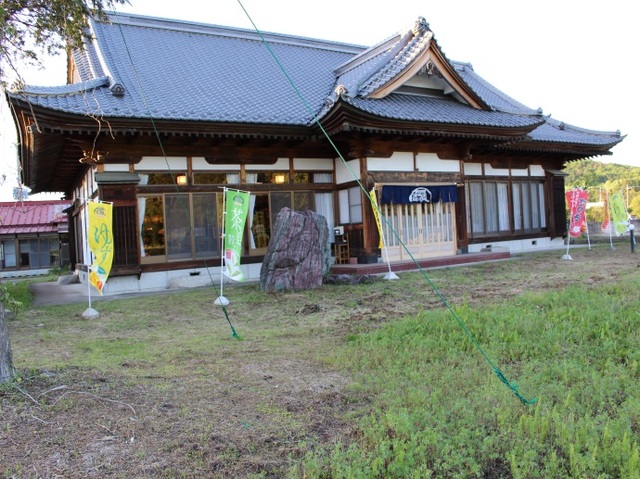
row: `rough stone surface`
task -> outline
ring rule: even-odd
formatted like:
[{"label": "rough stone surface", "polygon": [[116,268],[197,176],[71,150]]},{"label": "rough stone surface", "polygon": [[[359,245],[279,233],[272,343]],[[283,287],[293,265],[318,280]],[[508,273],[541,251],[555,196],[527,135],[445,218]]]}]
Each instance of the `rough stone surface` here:
[{"label": "rough stone surface", "polygon": [[328,241],[329,233],[326,218],[311,211],[297,211],[287,208],[283,208],[278,215],[271,240],[262,264],[260,275],[260,286],[264,292],[273,292],[287,290],[304,290],[316,288],[322,285],[324,276],[329,272],[330,247]]},{"label": "rough stone surface", "polygon": [[0,383],[10,379],[12,377],[14,372],[12,354],[8,332],[5,319],[4,306],[0,301]]},{"label": "rough stone surface", "polygon": [[368,284],[378,280],[378,277],[374,275],[360,275],[338,274],[334,274],[326,276],[324,280],[325,284],[340,285],[347,285]]},{"label": "rough stone surface", "polygon": [[58,278],[56,282],[57,284],[62,285],[71,284],[75,284],[80,283],[79,276],[76,274],[71,274],[69,275],[63,275]]}]

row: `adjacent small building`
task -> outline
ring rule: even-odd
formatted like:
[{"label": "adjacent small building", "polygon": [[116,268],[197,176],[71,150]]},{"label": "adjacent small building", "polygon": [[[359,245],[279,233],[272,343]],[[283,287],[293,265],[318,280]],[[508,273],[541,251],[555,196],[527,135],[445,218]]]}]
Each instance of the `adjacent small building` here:
[{"label": "adjacent small building", "polygon": [[65,210],[72,204],[68,201],[15,201],[13,202],[0,202],[0,277],[28,276],[48,273],[52,269],[67,267],[69,263],[68,224],[68,217]]},{"label": "adjacent small building", "polygon": [[448,60],[423,17],[373,47],[136,15],[111,14],[108,22],[90,21],[91,42],[69,56],[67,85],[56,87],[20,86],[7,93],[19,132],[23,182],[35,192],[62,191],[70,202],[71,262],[82,272],[91,261],[85,246],[86,202],[94,198],[114,203],[114,265],[105,292],[167,287],[171,281],[207,270],[214,278],[220,263],[223,186],[251,192],[250,214],[243,241],[245,276],[256,279],[279,211],[284,207],[314,211],[326,217],[331,232],[336,228],[348,239],[350,256],[370,258],[381,255],[380,238],[368,194],[374,191],[384,217],[386,246],[391,261],[458,255],[498,246],[511,251],[531,251],[561,244],[567,231],[563,167],[567,161],[605,155],[624,138],[619,132],[594,131],[566,124],[518,102],[483,79],[470,64]]}]

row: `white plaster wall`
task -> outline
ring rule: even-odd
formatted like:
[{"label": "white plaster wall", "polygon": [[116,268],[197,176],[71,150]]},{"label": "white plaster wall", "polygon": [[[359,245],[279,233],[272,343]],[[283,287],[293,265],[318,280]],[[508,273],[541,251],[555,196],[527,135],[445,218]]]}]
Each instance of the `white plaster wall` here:
[{"label": "white plaster wall", "polygon": [[482,165],[479,163],[464,163],[464,171],[465,175],[482,175]]},{"label": "white plaster wall", "polygon": [[104,171],[107,172],[128,172],[129,170],[129,164],[105,164],[104,167]]},{"label": "white plaster wall", "polygon": [[[194,268],[181,270],[143,273],[138,281],[137,276],[117,276],[108,279],[103,291],[104,296],[131,293],[160,291],[170,289],[202,287],[214,285],[220,287],[220,268],[219,264],[208,268]],[[260,277],[261,263],[240,266],[248,283],[258,281]],[[87,285],[87,273],[83,271],[76,271],[82,284]],[[239,283],[224,277],[223,289],[230,285]],[[91,292],[100,295],[94,288]],[[198,272],[201,274],[193,276],[190,274]]]},{"label": "white plaster wall", "polygon": [[494,168],[489,164],[485,164],[485,175],[498,176],[509,176],[509,169],[507,168]]},{"label": "white plaster wall", "polygon": [[27,277],[44,276],[50,273],[50,269],[48,268],[44,269],[23,270],[5,271],[0,271],[0,278],[18,278]]},{"label": "white plaster wall", "polygon": [[512,177],[528,177],[529,175],[529,169],[527,168],[523,169],[512,169],[511,172]]},{"label": "white plaster wall", "polygon": [[370,171],[413,171],[414,169],[413,153],[409,152],[394,152],[390,158],[367,158],[367,169]]},{"label": "white plaster wall", "polygon": [[352,172],[345,166],[342,160],[339,158],[335,160],[336,182],[337,184],[341,184],[360,179],[360,174],[359,159],[350,160],[347,163]]},{"label": "white plaster wall", "polygon": [[202,157],[193,157],[192,160],[192,169],[202,171],[240,171],[240,165],[222,164],[210,164]]},{"label": "white plaster wall", "polygon": [[544,237],[540,238],[526,239],[521,240],[501,241],[490,242],[478,244],[469,245],[468,250],[471,253],[475,253],[480,252],[484,249],[491,247],[492,251],[508,251],[512,253],[543,251],[553,249],[561,249],[566,247],[562,238],[556,238],[552,240],[550,237]]},{"label": "white plaster wall", "polygon": [[333,171],[334,167],[334,163],[333,160],[322,158],[315,159],[309,158],[294,158],[293,161],[294,170],[304,170],[327,171]]},{"label": "white plaster wall", "polygon": [[539,165],[530,165],[529,169],[530,171],[531,176],[533,176],[540,177],[540,176],[544,177],[545,175],[545,171],[543,167]]},{"label": "white plaster wall", "polygon": [[445,160],[438,158],[437,154],[433,153],[419,153],[416,158],[416,165],[417,171],[426,172],[453,172],[458,173],[460,170],[460,162],[457,160]]},{"label": "white plaster wall", "polygon": [[133,166],[136,171],[141,171],[145,170],[152,171],[175,170],[187,170],[187,161],[186,157],[143,157],[141,161]]},{"label": "white plaster wall", "polygon": [[246,165],[246,171],[289,171],[289,158],[279,158],[274,164],[256,165]]}]

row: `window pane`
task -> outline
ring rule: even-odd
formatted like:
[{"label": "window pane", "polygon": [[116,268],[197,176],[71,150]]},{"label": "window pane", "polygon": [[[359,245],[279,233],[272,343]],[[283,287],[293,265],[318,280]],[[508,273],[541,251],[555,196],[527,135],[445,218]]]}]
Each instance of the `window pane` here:
[{"label": "window pane", "polygon": [[270,237],[270,230],[269,197],[267,193],[262,194],[251,195],[250,200],[250,208],[248,216],[249,228],[249,243],[250,251],[268,247]]},{"label": "window pane", "polygon": [[195,238],[196,258],[219,256],[219,238],[218,227],[217,200],[215,192],[207,194],[193,194],[193,201],[194,237]]},{"label": "window pane", "polygon": [[484,182],[485,204],[486,230],[486,233],[495,233],[498,229],[498,216],[497,193],[496,183],[488,182]]},{"label": "window pane", "polygon": [[471,231],[473,235],[481,235],[485,233],[484,222],[483,191],[482,183],[480,182],[470,182],[469,187],[469,206],[471,213],[471,218],[472,222],[471,227]]},{"label": "window pane", "polygon": [[498,211],[499,231],[509,231],[510,227],[509,216],[508,185],[507,183],[497,183],[498,203]]},{"label": "window pane", "polygon": [[205,173],[201,172],[193,172],[193,178],[194,184],[228,184],[228,179],[227,174],[214,172],[215,173],[207,172]]},{"label": "window pane", "polygon": [[38,243],[39,253],[38,252],[39,260],[39,268],[48,268],[51,266],[49,246],[49,242],[47,238],[44,238],[39,240],[33,240]]},{"label": "window pane", "polygon": [[145,185],[173,185],[177,184],[177,176],[186,176],[186,172],[161,173],[147,173],[145,176],[147,177]]},{"label": "window pane", "polygon": [[294,183],[303,183],[301,184],[311,183],[311,173],[307,172],[296,172],[294,175]]},{"label": "window pane", "polygon": [[531,211],[531,206],[530,183],[522,183],[521,186],[522,188],[523,224],[525,231],[531,230],[532,226]]},{"label": "window pane", "polygon": [[16,244],[14,240],[7,240],[2,242],[3,259],[3,263],[2,268],[12,268],[16,267]]},{"label": "window pane", "polygon": [[349,198],[348,200],[349,195],[347,190],[339,190],[339,210],[340,224],[345,224],[349,223]]},{"label": "window pane", "polygon": [[278,214],[282,208],[286,207],[291,208],[291,196],[290,192],[272,192],[270,196],[271,196],[271,217],[274,224],[277,219]]},{"label": "window pane", "polygon": [[169,260],[191,258],[191,229],[190,220],[189,199],[188,195],[166,195],[165,216],[166,214],[165,232],[167,255]]},{"label": "window pane", "polygon": [[143,197],[139,198],[139,211],[142,215],[141,228],[140,227],[142,244],[141,249],[142,257],[159,256],[165,255],[165,238],[164,219],[163,200],[161,196],[155,197]]},{"label": "window pane", "polygon": [[316,183],[332,183],[333,179],[333,174],[331,173],[314,173],[313,176],[313,182]]},{"label": "window pane", "polygon": [[541,183],[539,183],[538,186],[539,205],[540,217],[540,228],[546,228],[547,225],[546,220],[545,198],[544,195],[544,185]]},{"label": "window pane", "polygon": [[521,191],[521,185],[518,183],[513,183],[512,187],[513,195],[514,226],[514,230],[518,231],[522,231],[522,214]]},{"label": "window pane", "polygon": [[270,184],[280,184],[289,183],[289,171],[282,171],[280,172],[260,172],[255,174],[255,181],[250,181],[248,173],[247,175],[247,183]]},{"label": "window pane", "polygon": [[20,262],[20,267],[30,267],[29,240],[19,240]]},{"label": "window pane", "polygon": [[334,233],[333,193],[328,192],[326,193],[315,193],[315,197],[316,213],[326,218],[329,230],[329,242],[335,242]]},{"label": "window pane", "polygon": [[353,187],[348,190],[349,202],[349,223],[362,223],[362,198],[361,191],[359,187]]},{"label": "window pane", "polygon": [[307,191],[303,192],[294,192],[294,209],[300,211],[313,210],[313,197],[311,192]]},{"label": "window pane", "polygon": [[531,204],[532,220],[532,228],[536,229],[540,229],[540,215],[538,193],[537,185],[531,182],[530,187]]}]

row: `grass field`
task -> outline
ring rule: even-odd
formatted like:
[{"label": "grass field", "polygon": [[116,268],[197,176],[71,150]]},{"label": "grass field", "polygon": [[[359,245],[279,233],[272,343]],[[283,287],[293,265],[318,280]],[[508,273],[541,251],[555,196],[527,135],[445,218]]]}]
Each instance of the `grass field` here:
[{"label": "grass field", "polygon": [[[89,321],[80,316],[86,304],[25,309],[9,325],[19,380],[0,388],[0,472],[7,477],[61,477],[436,478],[640,478],[640,388],[639,384],[640,260],[626,249],[601,246],[571,250],[573,261],[560,260],[563,251],[519,256],[513,260],[431,271],[428,276],[449,304],[447,309],[421,273],[403,273],[398,280],[348,286],[328,285],[313,291],[265,294],[254,284],[226,288],[229,318],[242,338],[234,338],[222,311],[213,304],[217,292],[210,288],[99,303],[100,318]],[[537,402],[526,406],[513,392]]]}]

